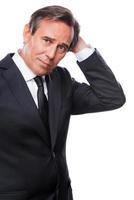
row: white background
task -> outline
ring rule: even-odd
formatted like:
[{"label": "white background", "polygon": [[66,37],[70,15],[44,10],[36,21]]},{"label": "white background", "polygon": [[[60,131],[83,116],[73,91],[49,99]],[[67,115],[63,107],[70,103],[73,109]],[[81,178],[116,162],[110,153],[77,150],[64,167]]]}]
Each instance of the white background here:
[{"label": "white background", "polygon": [[[134,200],[134,125],[133,127],[134,121],[134,87],[133,74],[134,62],[133,58],[134,50],[134,20],[132,0],[89,0],[85,1],[59,0],[36,0],[25,0],[21,1],[15,0],[0,0],[0,59],[10,52],[14,52],[18,48],[22,46],[22,33],[24,24],[27,23],[32,12],[41,7],[56,4],[65,6],[71,9],[81,25],[81,34],[85,39],[86,41],[99,50],[115,74],[120,83],[122,84],[127,100],[126,104],[120,109],[113,111],[91,114],[87,114],[79,116],[73,116],[71,119],[67,145],[67,156],[70,174],[72,180],[72,184],[74,196],[74,200]],[[61,64],[67,67],[75,78],[80,81],[84,81],[84,78],[77,66],[75,56],[69,53]]]}]

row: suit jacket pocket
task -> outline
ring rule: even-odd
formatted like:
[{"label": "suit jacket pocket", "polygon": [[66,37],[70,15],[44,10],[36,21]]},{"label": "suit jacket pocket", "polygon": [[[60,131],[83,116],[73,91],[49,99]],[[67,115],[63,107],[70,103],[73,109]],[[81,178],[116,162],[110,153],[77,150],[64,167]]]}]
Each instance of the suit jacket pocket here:
[{"label": "suit jacket pocket", "polygon": [[25,191],[12,191],[8,192],[10,191],[6,191],[4,192],[0,192],[0,200],[27,200],[28,198],[27,192]]}]

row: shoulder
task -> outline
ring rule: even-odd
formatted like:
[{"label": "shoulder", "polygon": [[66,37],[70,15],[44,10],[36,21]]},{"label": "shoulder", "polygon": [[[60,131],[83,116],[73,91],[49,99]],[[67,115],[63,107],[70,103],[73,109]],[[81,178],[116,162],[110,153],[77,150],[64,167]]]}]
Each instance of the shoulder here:
[{"label": "shoulder", "polygon": [[54,84],[60,84],[60,87],[65,88],[63,89],[67,88],[71,88],[72,86],[73,81],[72,80],[74,79],[72,79],[70,74],[68,70],[65,68],[57,66],[54,71],[50,74],[50,79],[54,82],[56,83]]},{"label": "shoulder", "polygon": [[65,68],[63,67],[57,66],[56,70],[58,74],[59,73],[61,75],[67,76],[71,76],[70,75],[69,71]]},{"label": "shoulder", "polygon": [[71,80],[71,76],[68,70],[65,68],[59,66],[58,65],[52,73],[52,75],[55,75],[56,77],[60,77],[59,78],[64,80],[65,82],[66,79]]},{"label": "shoulder", "polygon": [[13,63],[12,57],[14,54],[15,53],[11,53],[7,54],[4,58],[0,60],[0,67],[2,68],[6,68],[6,66],[10,64],[12,61]]}]

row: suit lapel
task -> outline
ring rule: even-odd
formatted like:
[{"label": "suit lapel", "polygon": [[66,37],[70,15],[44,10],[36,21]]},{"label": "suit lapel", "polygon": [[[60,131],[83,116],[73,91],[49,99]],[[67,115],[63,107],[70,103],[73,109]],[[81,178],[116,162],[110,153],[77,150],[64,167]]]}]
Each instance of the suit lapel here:
[{"label": "suit lapel", "polygon": [[22,112],[25,113],[25,117],[31,122],[33,127],[34,127],[44,140],[47,145],[50,146],[50,141],[49,143],[47,136],[44,134],[48,132],[47,131],[44,126],[39,116],[38,110],[32,97],[31,93],[30,93],[28,88],[23,77],[19,71],[19,69],[17,68],[10,55],[9,55],[5,58],[4,62],[5,61],[2,66],[3,68],[5,65],[5,69],[7,69],[2,71],[4,71],[3,75],[8,84],[10,89],[12,93],[16,99],[16,102],[19,103],[20,109],[22,109]]},{"label": "suit lapel", "polygon": [[49,107],[49,121],[50,129],[51,141],[52,149],[53,149],[55,144],[57,135],[58,127],[59,118],[61,103],[61,92],[60,77],[58,73],[56,73],[56,69],[49,77],[49,84],[48,91]]}]

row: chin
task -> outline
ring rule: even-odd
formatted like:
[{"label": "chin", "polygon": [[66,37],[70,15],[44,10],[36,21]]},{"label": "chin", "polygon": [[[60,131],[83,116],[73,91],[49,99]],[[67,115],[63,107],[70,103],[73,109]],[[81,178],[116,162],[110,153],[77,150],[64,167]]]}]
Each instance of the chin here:
[{"label": "chin", "polygon": [[53,70],[41,70],[35,73],[40,76],[41,76],[50,74],[52,71]]}]

